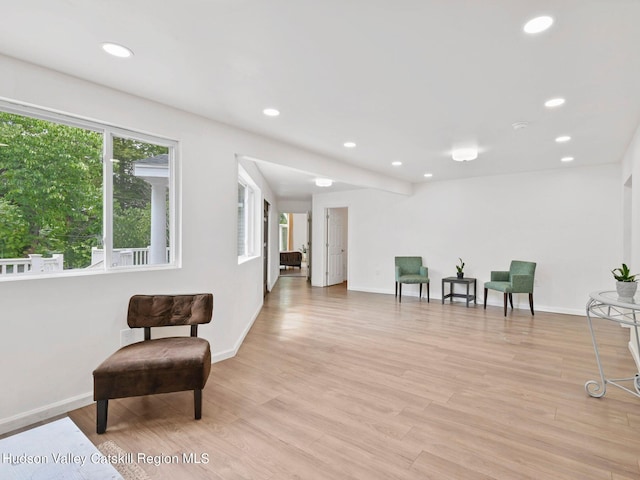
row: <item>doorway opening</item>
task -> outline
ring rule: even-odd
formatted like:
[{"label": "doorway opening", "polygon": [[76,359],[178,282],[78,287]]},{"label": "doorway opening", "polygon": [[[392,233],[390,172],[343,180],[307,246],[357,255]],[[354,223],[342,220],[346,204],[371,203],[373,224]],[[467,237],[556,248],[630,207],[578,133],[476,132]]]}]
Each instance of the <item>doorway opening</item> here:
[{"label": "doorway opening", "polygon": [[309,217],[308,213],[292,213],[284,212],[279,214],[279,230],[280,276],[291,276],[309,278],[310,256]]},{"label": "doorway opening", "polygon": [[263,277],[263,298],[269,293],[269,219],[270,205],[268,201],[264,200],[263,207]]}]

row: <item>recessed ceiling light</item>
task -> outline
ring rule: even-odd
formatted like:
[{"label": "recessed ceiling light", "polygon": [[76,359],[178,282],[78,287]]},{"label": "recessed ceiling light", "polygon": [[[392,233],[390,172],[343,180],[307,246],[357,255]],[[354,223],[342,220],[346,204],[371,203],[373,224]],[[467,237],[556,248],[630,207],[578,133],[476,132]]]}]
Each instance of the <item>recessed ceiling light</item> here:
[{"label": "recessed ceiling light", "polygon": [[263,110],[263,114],[267,116],[274,117],[279,116],[280,114],[280,113],[277,109],[271,108],[267,108]]},{"label": "recessed ceiling light", "polygon": [[524,25],[523,29],[525,33],[531,34],[535,34],[540,33],[550,28],[554,21],[552,17],[548,16],[540,16],[530,20]]},{"label": "recessed ceiling light", "polygon": [[478,156],[478,152],[477,148],[463,148],[461,149],[457,149],[452,152],[452,159],[459,162],[475,160]]},{"label": "recessed ceiling light", "polygon": [[520,130],[528,127],[528,123],[526,122],[516,122],[512,124],[512,128],[515,130]]},{"label": "recessed ceiling light", "polygon": [[567,135],[563,135],[565,136],[560,136],[555,139],[555,141],[559,143],[563,143],[567,142],[571,140],[571,137]]},{"label": "recessed ceiling light", "polygon": [[548,108],[551,108],[563,105],[565,103],[565,99],[563,98],[552,98],[554,99],[547,100],[544,105]]},{"label": "recessed ceiling light", "polygon": [[128,48],[118,44],[112,43],[107,42],[102,44],[103,50],[111,55],[121,58],[127,58],[132,56],[133,52]]},{"label": "recessed ceiling light", "polygon": [[402,164],[402,162],[400,161],[393,161],[391,164],[394,166],[401,166]]},{"label": "recessed ceiling light", "polygon": [[574,160],[574,157],[569,156],[561,158],[561,161],[567,163],[565,162],[570,162]]},{"label": "recessed ceiling light", "polygon": [[351,141],[348,141],[343,144],[345,148],[352,148],[356,147],[356,143]]},{"label": "recessed ceiling light", "polygon": [[323,178],[317,178],[315,181],[316,186],[321,187],[328,187],[332,186],[333,181],[331,179]]},{"label": "recessed ceiling light", "polygon": [[426,173],[425,172],[424,177],[429,178],[433,177],[433,174],[431,173]]}]

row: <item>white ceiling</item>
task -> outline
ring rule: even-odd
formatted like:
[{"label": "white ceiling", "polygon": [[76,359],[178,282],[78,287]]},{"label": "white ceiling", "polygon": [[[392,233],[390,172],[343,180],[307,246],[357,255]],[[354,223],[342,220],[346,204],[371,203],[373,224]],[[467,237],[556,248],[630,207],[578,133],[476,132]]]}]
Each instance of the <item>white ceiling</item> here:
[{"label": "white ceiling", "polygon": [[[1,0],[0,53],[12,56],[234,125],[398,179],[415,182],[618,162],[640,121],[640,0],[111,0]],[[551,30],[533,37],[522,32],[524,22],[542,13],[556,18]],[[136,53],[130,60],[117,59],[104,54],[99,47],[104,40],[125,44]],[[478,144],[481,156],[473,162],[459,163],[450,160],[452,147]],[[543,101],[556,96],[566,97],[566,105],[554,110],[545,109]],[[282,112],[278,118],[265,117],[261,110],[273,106]],[[561,134],[572,135],[572,142],[560,145],[553,140]],[[513,130],[513,122],[528,122],[528,129]],[[348,139],[358,143],[354,150],[341,146]],[[559,162],[567,154],[576,158],[570,165]],[[403,161],[402,167],[391,167],[393,159]],[[429,180],[422,177],[427,171],[435,175]]]},{"label": "white ceiling", "polygon": [[334,192],[358,189],[363,187],[351,184],[338,180],[333,180],[331,187],[320,187],[315,184],[316,179],[325,177],[301,170],[291,168],[266,161],[254,161],[258,168],[269,184],[274,193],[281,199],[301,201],[309,199],[311,195],[318,193]]}]

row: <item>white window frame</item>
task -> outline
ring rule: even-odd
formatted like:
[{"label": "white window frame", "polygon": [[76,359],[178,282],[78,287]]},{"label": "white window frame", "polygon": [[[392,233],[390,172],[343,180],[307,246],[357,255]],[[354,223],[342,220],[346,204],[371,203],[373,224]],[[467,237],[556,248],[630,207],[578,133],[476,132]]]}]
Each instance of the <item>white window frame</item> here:
[{"label": "white window frame", "polygon": [[261,191],[251,177],[241,165],[238,165],[238,184],[245,186],[245,194],[244,201],[245,205],[244,216],[244,238],[240,239],[240,233],[236,225],[236,237],[239,244],[242,239],[244,245],[244,254],[238,253],[238,263],[242,263],[246,261],[260,256],[259,240],[260,226],[262,218],[258,215],[261,197]]},{"label": "white window frame", "polygon": [[[103,239],[104,257],[103,268],[87,269],[79,268],[47,273],[6,275],[0,276],[0,282],[35,279],[44,277],[75,276],[91,275],[119,271],[142,271],[172,269],[181,267],[181,252],[179,235],[180,213],[178,185],[179,160],[178,155],[179,145],[177,141],[160,136],[136,131],[34,106],[15,102],[0,98],[0,110],[5,112],[52,122],[93,131],[103,135]],[[113,250],[113,169],[113,137],[137,140],[150,143],[168,148],[169,174],[169,235],[170,263],[130,266],[113,266],[111,261]]]}]

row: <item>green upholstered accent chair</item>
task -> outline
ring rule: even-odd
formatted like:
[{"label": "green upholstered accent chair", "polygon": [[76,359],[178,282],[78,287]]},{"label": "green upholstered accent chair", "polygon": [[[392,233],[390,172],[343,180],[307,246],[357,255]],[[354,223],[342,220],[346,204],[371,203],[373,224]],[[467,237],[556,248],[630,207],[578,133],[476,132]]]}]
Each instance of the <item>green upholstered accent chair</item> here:
[{"label": "green upholstered accent chair", "polygon": [[503,292],[504,296],[504,314],[506,317],[507,311],[507,297],[513,310],[513,302],[512,293],[529,293],[529,302],[532,315],[534,315],[533,298],[534,279],[536,263],[523,261],[512,260],[509,271],[491,271],[491,281],[484,283],[484,308],[486,309],[488,289]]},{"label": "green upholstered accent chair", "polygon": [[422,285],[427,284],[427,299],[428,303],[430,294],[429,289],[429,285],[428,268],[422,265],[422,257],[395,257],[395,296],[398,297],[398,285],[400,294],[399,299],[401,303],[402,288],[402,284],[419,284],[419,298],[422,298]]}]

